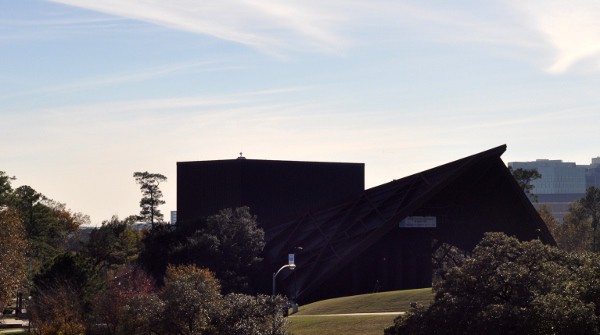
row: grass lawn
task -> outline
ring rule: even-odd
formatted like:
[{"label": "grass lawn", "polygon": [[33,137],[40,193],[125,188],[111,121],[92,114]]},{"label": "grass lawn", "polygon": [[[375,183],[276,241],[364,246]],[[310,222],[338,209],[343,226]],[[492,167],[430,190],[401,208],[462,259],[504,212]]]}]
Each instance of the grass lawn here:
[{"label": "grass lawn", "polygon": [[335,314],[358,313],[385,312],[404,312],[410,310],[410,302],[415,302],[420,305],[429,305],[433,298],[432,288],[397,291],[385,292],[344,297],[320,301],[300,307],[298,315],[312,315]]},{"label": "grass lawn", "polygon": [[289,324],[288,331],[294,335],[308,335],[349,334],[374,335],[383,335],[383,330],[393,324],[393,321],[396,316],[392,315],[383,315],[381,316],[296,316],[288,318]]},{"label": "grass lawn", "polygon": [[392,325],[396,315],[364,315],[342,316],[332,316],[327,314],[369,313],[386,312],[405,312],[409,310],[411,301],[421,305],[429,305],[433,298],[432,288],[421,289],[387,292],[344,297],[320,301],[300,307],[299,313],[288,318],[289,324],[289,332],[294,335],[360,334],[365,335],[383,335],[383,330]]}]

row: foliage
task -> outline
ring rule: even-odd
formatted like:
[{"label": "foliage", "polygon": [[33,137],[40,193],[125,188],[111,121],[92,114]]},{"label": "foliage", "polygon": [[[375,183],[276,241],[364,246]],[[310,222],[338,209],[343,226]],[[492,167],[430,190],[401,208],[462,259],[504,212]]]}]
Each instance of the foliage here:
[{"label": "foliage", "polygon": [[182,225],[178,232],[181,237],[179,244],[175,246],[171,254],[171,263],[192,263],[209,269],[215,272],[221,283],[225,292],[250,292],[249,278],[253,266],[261,260],[260,255],[264,247],[264,232],[257,225],[255,216],[251,215],[248,206],[234,209],[225,209],[216,214],[193,223],[191,227]]},{"label": "foliage", "polygon": [[136,335],[159,334],[169,334],[163,330],[167,327],[163,323],[163,319],[169,315],[165,309],[165,304],[156,293],[150,293],[145,295],[138,295],[127,301],[121,310],[119,316],[117,331],[116,333],[120,335]]},{"label": "foliage", "polygon": [[0,207],[6,206],[9,205],[10,201],[10,197],[12,193],[12,188],[11,181],[15,179],[15,177],[12,177],[8,175],[4,171],[0,171]]},{"label": "foliage", "polygon": [[592,236],[592,251],[596,252],[600,251],[600,241],[598,238],[598,227],[600,223],[600,189],[595,187],[591,187],[586,190],[586,194],[582,199],[578,200],[578,203],[584,215],[585,215],[591,220]]},{"label": "foliage", "polygon": [[531,184],[532,181],[540,178],[543,176],[535,169],[525,169],[521,168],[513,169],[512,167],[508,167],[511,173],[521,188],[524,192],[530,199],[537,200],[536,194],[533,194],[534,185]]},{"label": "foliage", "polygon": [[446,274],[451,268],[462,265],[464,262],[466,257],[466,253],[462,250],[452,245],[445,243],[441,243],[435,250],[432,254],[433,280],[435,282],[439,280],[445,280]]},{"label": "foliage", "polygon": [[143,247],[138,259],[138,263],[160,284],[163,284],[163,279],[167,266],[170,262],[170,253],[174,245],[179,242],[173,226],[169,225],[156,225],[145,234],[142,240]]},{"label": "foliage", "polygon": [[596,252],[600,251],[600,240],[598,236],[599,232],[598,228],[600,220],[600,188],[591,187],[586,190],[585,196],[577,201],[571,204],[567,213],[563,219],[563,224],[558,224],[553,233],[559,247],[571,251],[592,251]]},{"label": "foliage", "polygon": [[600,334],[600,317],[595,307],[600,301],[600,259],[596,255],[585,253],[571,253],[545,245],[538,241],[522,242],[500,233],[488,233],[474,250],[472,256],[462,266],[451,269],[446,278],[434,287],[436,294],[434,302],[427,308],[419,308],[396,319],[394,325],[386,330],[386,334],[573,334]]},{"label": "foliage", "polygon": [[556,234],[557,230],[558,229],[560,224],[557,219],[556,219],[552,213],[551,209],[548,205],[544,204],[537,209],[539,215],[546,225],[552,236],[556,238]]},{"label": "foliage", "polygon": [[192,222],[179,222],[175,228],[169,225],[159,225],[151,229],[145,236],[143,240],[144,247],[139,259],[140,264],[160,283],[165,272],[167,264],[194,264],[200,267],[209,269],[214,272],[221,282],[224,293],[237,292],[249,293],[253,291],[250,281],[264,247],[264,232],[258,227],[255,216],[251,215],[248,207],[221,210],[218,214]]},{"label": "foliage", "polygon": [[38,294],[51,294],[49,292],[61,287],[67,287],[77,295],[79,299],[86,307],[86,311],[90,309],[92,297],[102,288],[102,282],[97,269],[90,260],[80,255],[68,253],[64,253],[54,258],[50,263],[45,265],[41,272],[34,277],[33,281],[35,288],[34,297]]},{"label": "foliage", "polygon": [[165,280],[165,285],[160,294],[161,299],[165,302],[165,309],[169,311],[170,315],[165,324],[173,333],[182,335],[209,334],[213,333],[215,325],[212,321],[216,319],[221,312],[222,304],[219,282],[209,270],[199,268],[193,265],[184,265],[180,266],[168,266]]},{"label": "foliage", "polygon": [[134,229],[131,225],[135,221],[130,217],[121,222],[117,216],[113,216],[111,220],[102,222],[101,227],[93,229],[90,234],[88,241],[85,243],[83,253],[94,260],[95,264],[103,268],[109,268],[113,269],[135,263],[141,251],[142,245],[143,232]]},{"label": "foliage", "polygon": [[253,296],[242,294],[232,293],[225,296],[222,315],[218,320],[218,334],[223,335],[235,335],[239,334],[254,335],[270,334],[275,335],[282,335],[286,334],[287,322],[278,308],[285,305],[285,300],[280,296],[275,299],[263,295]]},{"label": "foliage", "polygon": [[93,309],[95,316],[99,317],[98,323],[106,325],[106,329],[109,334],[116,334],[118,330],[131,324],[131,322],[122,318],[122,314],[127,312],[123,311],[129,302],[139,297],[151,294],[154,290],[154,283],[144,272],[139,269],[133,268],[122,268],[115,272],[110,274],[106,287],[95,295],[93,302]]},{"label": "foliage", "polygon": [[149,223],[153,226],[157,223],[163,222],[163,215],[158,209],[158,207],[166,202],[162,198],[163,194],[159,187],[160,183],[166,181],[167,179],[164,175],[156,173],[151,173],[147,172],[135,172],[133,176],[140,187],[142,194],[142,198],[140,201],[141,210],[138,219]]},{"label": "foliage", "polygon": [[27,255],[33,268],[34,273],[38,271],[43,264],[49,262],[52,258],[66,250],[67,242],[67,235],[76,233],[80,225],[89,223],[89,217],[80,213],[75,213],[67,209],[64,204],[49,199],[29,186],[23,185],[14,190],[10,196],[10,205],[16,209],[25,227],[30,246]]},{"label": "foliage", "polygon": [[266,334],[281,335],[286,334],[286,323],[279,308],[285,303],[282,297],[274,299],[264,296],[249,296],[241,294],[230,294],[224,297],[220,293],[220,286],[218,281],[211,272],[193,265],[168,266],[165,280],[165,284],[158,294],[150,293],[135,295],[125,302],[119,313],[118,324],[115,328],[117,334],[169,334],[178,335],[239,334],[258,335]]},{"label": "foliage", "polygon": [[571,204],[567,213],[563,219],[563,223],[557,226],[553,234],[558,245],[561,248],[568,251],[580,252],[589,251],[592,249],[592,238],[593,232],[591,224],[591,220],[584,211],[580,203],[576,202]]},{"label": "foliage", "polygon": [[15,291],[21,287],[26,278],[26,260],[25,255],[28,245],[26,239],[24,227],[16,211],[11,208],[0,209],[0,311],[2,311]]},{"label": "foliage", "polygon": [[54,335],[58,334],[65,335],[80,335],[85,334],[86,326],[84,318],[84,313],[83,304],[75,290],[66,283],[62,283],[39,292],[29,307],[30,319],[31,324],[35,333],[41,335]]}]

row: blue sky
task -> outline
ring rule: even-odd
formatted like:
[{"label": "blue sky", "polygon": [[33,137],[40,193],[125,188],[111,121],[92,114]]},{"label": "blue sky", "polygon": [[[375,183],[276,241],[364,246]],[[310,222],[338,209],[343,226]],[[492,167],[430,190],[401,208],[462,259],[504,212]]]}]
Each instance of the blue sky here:
[{"label": "blue sky", "polygon": [[176,208],[176,161],[236,158],[241,150],[247,158],[266,159],[366,162],[366,185],[373,186],[506,143],[505,162],[551,158],[586,164],[600,153],[600,5],[596,1],[518,0],[464,1],[340,1],[223,0],[214,2],[191,0],[58,0],[54,1],[0,0],[0,169],[16,177],[15,186],[27,184],[51,198],[66,203],[72,210],[89,214],[96,225],[114,214],[124,217],[138,212],[139,190],[132,177],[134,171],[158,172],[170,178],[163,188],[167,204],[160,208],[166,213]]}]

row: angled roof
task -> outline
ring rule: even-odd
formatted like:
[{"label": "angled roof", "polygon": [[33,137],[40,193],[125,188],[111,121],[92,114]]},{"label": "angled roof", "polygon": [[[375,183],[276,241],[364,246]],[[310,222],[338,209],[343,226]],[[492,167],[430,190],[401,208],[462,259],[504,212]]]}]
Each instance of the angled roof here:
[{"label": "angled roof", "polygon": [[[464,217],[465,225],[459,227],[457,222],[450,228],[440,228],[438,238],[443,240],[447,238],[464,249],[471,249],[481,237],[484,231],[506,231],[523,239],[540,238],[545,242],[554,244],[554,240],[545,225],[500,158],[507,148],[503,145],[450,163],[366,190],[355,199],[303,215],[267,231],[266,259],[272,264],[276,265],[285,261],[288,252],[299,246],[303,248],[296,258],[297,268],[303,270],[296,273],[299,296],[309,294],[351,261],[380,240],[393,229],[397,228],[400,221],[439,198],[451,208],[455,192],[464,198],[474,194],[473,204],[489,195],[491,202],[498,201],[501,211],[518,213],[518,220],[527,222],[515,224],[512,216],[503,217],[500,213],[491,217],[489,226],[484,222],[471,223],[471,213]],[[455,231],[469,228],[474,238],[461,238]],[[289,281],[289,273],[281,273],[282,280]],[[494,180],[491,186],[485,180]],[[454,230],[453,234],[446,234],[450,229]],[[467,198],[463,204],[470,202]]]}]

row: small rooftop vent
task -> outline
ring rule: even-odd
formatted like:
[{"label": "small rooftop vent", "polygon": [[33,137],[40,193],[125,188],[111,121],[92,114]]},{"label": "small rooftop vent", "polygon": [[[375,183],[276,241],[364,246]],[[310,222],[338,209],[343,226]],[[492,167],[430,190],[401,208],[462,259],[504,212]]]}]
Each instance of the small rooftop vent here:
[{"label": "small rooftop vent", "polygon": [[240,156],[236,159],[246,159],[243,155],[241,151],[240,154]]}]

